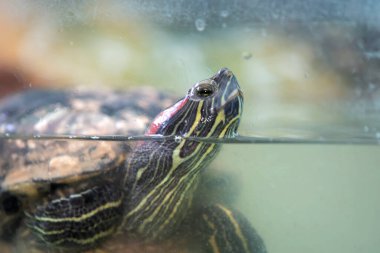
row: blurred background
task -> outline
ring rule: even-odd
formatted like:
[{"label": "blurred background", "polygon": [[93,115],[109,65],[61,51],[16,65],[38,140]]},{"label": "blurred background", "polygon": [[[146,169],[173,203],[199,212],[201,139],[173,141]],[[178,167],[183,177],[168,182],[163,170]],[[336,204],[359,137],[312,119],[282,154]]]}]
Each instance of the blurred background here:
[{"label": "blurred background", "polygon": [[[112,89],[125,89],[142,85],[149,85],[182,97],[193,83],[209,77],[223,67],[228,67],[235,73],[244,92],[245,99],[244,112],[240,134],[244,136],[256,136],[310,138],[317,140],[327,140],[339,137],[348,140],[357,139],[370,143],[379,143],[380,137],[380,2],[375,0],[356,1],[352,0],[285,0],[219,0],[195,0],[63,1],[0,1],[0,96],[5,97],[15,92],[34,88],[73,89],[105,87]],[[245,213],[263,237],[270,252],[377,252],[380,247],[378,240],[380,204],[378,196],[380,177],[379,167],[380,161],[379,150],[377,146],[277,145],[225,145],[220,158],[212,166],[229,175],[226,188],[237,186],[232,193],[236,206]]]},{"label": "blurred background", "polygon": [[376,1],[290,1],[246,1],[242,0],[226,1],[162,1],[57,1],[13,1],[0,3],[0,95],[4,96],[16,90],[34,87],[74,88],[84,86],[94,87],[99,86],[123,88],[140,85],[152,85],[182,96],[193,83],[208,77],[222,67],[228,67],[234,71],[245,93],[246,100],[245,113],[241,134],[248,135],[264,134],[275,135],[307,135],[314,134],[318,137],[339,134],[376,139],[380,137],[380,93],[379,88],[380,74],[378,70],[380,62],[380,4]]}]

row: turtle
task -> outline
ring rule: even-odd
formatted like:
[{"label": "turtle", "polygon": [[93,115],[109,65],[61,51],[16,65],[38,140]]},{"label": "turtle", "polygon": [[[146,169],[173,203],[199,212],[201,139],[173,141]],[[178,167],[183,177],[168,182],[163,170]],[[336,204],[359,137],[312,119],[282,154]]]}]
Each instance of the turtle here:
[{"label": "turtle", "polygon": [[[245,217],[239,211],[223,202],[207,198],[201,187],[210,163],[214,159],[221,147],[221,142],[207,142],[202,139],[232,137],[236,136],[243,109],[243,95],[235,75],[228,68],[222,68],[213,76],[194,84],[182,99],[176,100],[174,96],[148,87],[138,87],[129,91],[79,90],[32,90],[14,95],[0,102],[0,130],[4,136],[22,134],[45,134],[54,136],[67,135],[68,139],[49,139],[45,140],[18,138],[2,138],[0,144],[0,245],[9,245],[10,252],[188,252],[237,253],[243,252],[266,253],[266,248],[263,240]],[[101,135],[124,136],[146,135],[138,141],[99,141]],[[94,137],[86,141],[70,140],[70,136],[85,135]],[[162,136],[166,138],[149,138],[153,136]]]}]

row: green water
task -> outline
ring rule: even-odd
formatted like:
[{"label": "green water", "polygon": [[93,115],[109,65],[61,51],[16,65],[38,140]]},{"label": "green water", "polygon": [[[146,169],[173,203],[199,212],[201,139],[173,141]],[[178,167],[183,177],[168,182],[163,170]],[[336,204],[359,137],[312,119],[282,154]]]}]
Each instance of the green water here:
[{"label": "green water", "polygon": [[338,146],[316,145],[270,145],[266,146],[252,145],[225,145],[219,158],[214,163],[217,167],[227,171],[239,186],[236,202],[240,209],[250,220],[262,236],[269,252],[377,252],[380,246],[378,239],[380,202],[379,203],[380,178],[379,163],[380,165],[379,148],[375,146],[354,146],[342,145]]},{"label": "green water", "polygon": [[[376,252],[380,245],[377,232],[380,227],[378,216],[380,205],[378,193],[380,189],[380,172],[377,166],[380,164],[379,147],[362,145],[284,144],[224,144],[217,158],[206,171],[206,175],[212,175],[211,180],[216,179],[217,186],[220,191],[215,195],[221,197],[242,213],[256,229],[263,239],[269,252],[347,252]],[[205,192],[204,198],[211,199]]]}]

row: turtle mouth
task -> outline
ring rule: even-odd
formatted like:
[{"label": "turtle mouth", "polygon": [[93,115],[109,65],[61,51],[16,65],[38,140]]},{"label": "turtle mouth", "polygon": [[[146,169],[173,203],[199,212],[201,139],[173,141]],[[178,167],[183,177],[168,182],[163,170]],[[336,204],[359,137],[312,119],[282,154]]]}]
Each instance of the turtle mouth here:
[{"label": "turtle mouth", "polygon": [[[237,107],[241,109],[243,104],[244,98],[243,93],[239,86],[237,86],[234,90],[230,92],[230,93],[225,100],[219,106],[215,108],[217,112],[218,111],[220,110],[224,110],[228,107]],[[237,83],[235,84],[237,85]],[[241,113],[241,110],[240,111]]]},{"label": "turtle mouth", "polygon": [[231,95],[223,104],[219,106],[214,108],[214,112],[218,112],[222,110],[226,110],[225,111],[230,108],[241,108],[242,106],[243,97],[242,96],[242,92],[240,91],[236,91],[236,93]]},{"label": "turtle mouth", "polygon": [[238,98],[238,99],[243,100],[244,96],[243,98],[243,93],[239,88],[235,90],[230,94],[222,107],[226,106],[228,104],[232,101]]}]

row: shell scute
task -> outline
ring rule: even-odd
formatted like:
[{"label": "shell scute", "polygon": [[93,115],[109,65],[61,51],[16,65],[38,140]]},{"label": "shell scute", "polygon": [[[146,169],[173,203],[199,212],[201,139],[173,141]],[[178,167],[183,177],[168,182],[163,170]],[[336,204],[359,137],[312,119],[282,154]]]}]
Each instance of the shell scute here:
[{"label": "shell scute", "polygon": [[[34,90],[13,96],[0,104],[0,133],[5,133],[25,135],[44,134],[99,135],[142,135],[155,115],[173,102],[173,98],[150,88],[141,88],[127,92],[101,91],[96,92],[86,91],[58,91]],[[19,139],[13,140],[0,139],[0,151],[3,157],[0,161],[0,184],[2,190],[20,191],[27,184],[31,185],[35,182],[69,181],[79,177],[91,176],[91,173],[102,171],[115,166],[123,162],[130,151],[129,144],[116,142],[55,140],[23,140]]]}]

